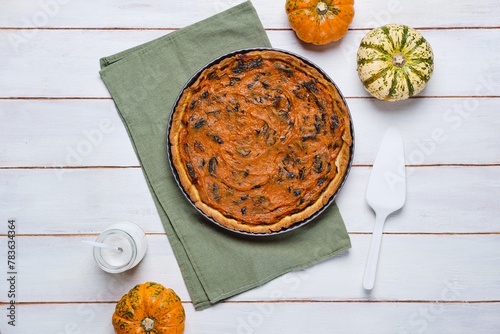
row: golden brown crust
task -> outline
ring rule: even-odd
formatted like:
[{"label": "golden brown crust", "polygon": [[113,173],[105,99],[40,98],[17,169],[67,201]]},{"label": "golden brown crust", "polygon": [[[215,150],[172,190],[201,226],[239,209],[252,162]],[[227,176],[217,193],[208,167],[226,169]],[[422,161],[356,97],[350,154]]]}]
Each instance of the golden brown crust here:
[{"label": "golden brown crust", "polygon": [[180,183],[191,200],[200,210],[220,224],[230,229],[254,233],[268,233],[281,230],[310,217],[324,207],[338,190],[348,169],[352,146],[352,137],[348,109],[335,86],[318,71],[296,57],[279,51],[265,50],[238,54],[227,58],[203,71],[193,84],[184,90],[174,110],[169,136],[172,162],[177,172]]}]

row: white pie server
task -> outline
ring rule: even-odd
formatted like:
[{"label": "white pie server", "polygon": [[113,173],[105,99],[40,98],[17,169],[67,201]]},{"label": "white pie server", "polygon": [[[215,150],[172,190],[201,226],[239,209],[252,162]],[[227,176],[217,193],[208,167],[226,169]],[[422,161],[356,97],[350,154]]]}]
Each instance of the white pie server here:
[{"label": "white pie server", "polygon": [[366,200],[375,213],[376,219],[364,275],[363,286],[366,290],[371,290],[374,286],[378,260],[385,220],[392,213],[398,210],[404,205],[406,197],[406,180],[404,150],[403,142],[399,132],[396,128],[392,127],[386,131],[376,157],[369,180],[366,193]]}]

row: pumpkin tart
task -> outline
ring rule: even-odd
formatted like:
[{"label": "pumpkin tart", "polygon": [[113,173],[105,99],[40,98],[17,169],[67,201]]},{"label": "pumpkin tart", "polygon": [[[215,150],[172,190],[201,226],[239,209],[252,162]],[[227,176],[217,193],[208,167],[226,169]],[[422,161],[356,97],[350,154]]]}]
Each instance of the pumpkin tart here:
[{"label": "pumpkin tart", "polygon": [[183,89],[174,107],[170,121],[169,136],[169,151],[172,164],[180,185],[193,204],[201,211],[217,223],[231,230],[253,233],[266,234],[287,229],[314,216],[333,200],[349,170],[353,146],[351,120],[347,105],[336,86],[324,73],[298,56],[273,49],[263,49],[231,54],[206,67]]}]

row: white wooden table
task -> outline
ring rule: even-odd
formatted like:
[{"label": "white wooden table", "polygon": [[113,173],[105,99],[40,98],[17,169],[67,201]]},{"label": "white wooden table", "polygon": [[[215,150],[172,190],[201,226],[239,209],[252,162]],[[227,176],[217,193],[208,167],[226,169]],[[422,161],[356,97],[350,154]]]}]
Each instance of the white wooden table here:
[{"label": "white wooden table", "polygon": [[[467,1],[463,0],[368,0],[356,2],[356,14],[349,31],[341,41],[321,48],[300,43],[288,26],[283,0],[253,0],[273,46],[306,56],[330,74],[346,96],[354,120],[356,147],[353,169],[337,201],[352,240],[352,250],[305,270],[285,275],[265,285],[203,311],[194,310],[129,139],[113,103],[98,74],[100,58],[166,34],[236,5],[240,0],[195,1],[147,0],[140,1],[118,0],[86,1],[76,0],[1,1],[0,6],[0,333],[114,333],[110,321],[117,300],[136,283],[155,280],[174,289],[181,297],[187,314],[186,333],[500,333],[500,90],[500,3],[496,0]],[[421,31],[435,49],[435,73],[421,96],[394,105],[368,97],[356,76],[355,55],[359,42],[369,29],[391,22],[404,23]],[[375,216],[363,198],[367,181],[383,133],[391,125],[402,131],[406,150],[408,195],[405,207],[387,219],[375,289],[369,294],[360,286]],[[139,269],[117,275],[106,274],[95,265],[90,249],[80,241],[93,239],[106,227],[119,220],[133,220],[145,228],[151,246]],[[7,267],[9,219],[15,219],[15,274]],[[9,310],[11,300],[15,301],[15,313]],[[13,275],[16,285],[9,285]]]}]

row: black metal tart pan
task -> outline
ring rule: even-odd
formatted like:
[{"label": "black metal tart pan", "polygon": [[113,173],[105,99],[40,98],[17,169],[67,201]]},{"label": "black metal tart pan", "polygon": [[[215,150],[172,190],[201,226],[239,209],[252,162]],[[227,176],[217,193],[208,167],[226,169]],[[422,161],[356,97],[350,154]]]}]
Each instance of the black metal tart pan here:
[{"label": "black metal tart pan", "polygon": [[[312,221],[325,211],[334,201],[336,197],[342,188],[347,178],[351,168],[354,152],[354,131],[352,119],[347,103],[342,93],[333,80],[329,77],[327,73],[318,66],[307,59],[301,56],[291,52],[274,48],[250,48],[246,49],[239,49],[223,55],[214,59],[201,68],[188,80],[179,93],[172,108],[167,127],[167,151],[169,164],[176,182],[179,188],[189,203],[208,221],[216,225],[225,230],[233,232],[242,235],[257,237],[264,237],[278,235],[295,230],[307,224]],[[181,96],[185,89],[192,85],[198,78],[204,70],[220,62],[225,59],[238,54],[248,53],[255,51],[274,51],[279,52],[293,56],[301,60],[305,63],[314,68],[323,75],[325,79],[331,82],[336,88],[344,103],[349,114],[352,142],[347,170],[340,185],[335,193],[323,207],[311,216],[288,227],[275,232],[265,233],[253,233],[229,228],[219,223],[199,209],[194,203],[181,185],[177,171],[173,163],[171,153],[171,144],[169,138],[174,112]]]}]

